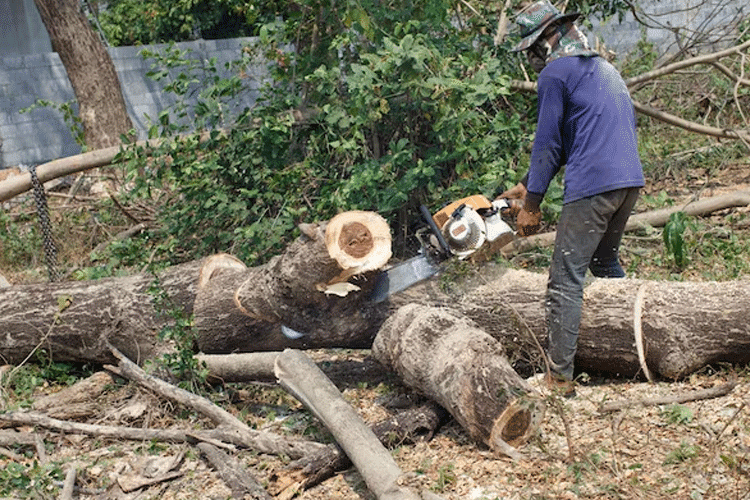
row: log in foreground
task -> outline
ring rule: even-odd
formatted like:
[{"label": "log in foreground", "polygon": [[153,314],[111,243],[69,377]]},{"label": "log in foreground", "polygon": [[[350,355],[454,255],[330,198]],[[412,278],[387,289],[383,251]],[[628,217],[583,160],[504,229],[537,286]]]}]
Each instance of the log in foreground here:
[{"label": "log in foreground", "polygon": [[420,498],[417,494],[399,484],[403,473],[389,452],[380,442],[372,430],[365,424],[357,413],[343,398],[336,387],[314,363],[303,352],[296,350],[286,350],[277,357],[275,371],[281,385],[305,405],[329,430],[360,473],[369,488],[379,500],[415,500]]},{"label": "log in foreground", "polygon": [[383,325],[374,342],[373,355],[396,372],[406,384],[437,402],[449,411],[462,427],[476,440],[490,447],[493,451],[511,455],[507,447],[516,447],[525,443],[539,427],[544,415],[545,403],[529,384],[516,373],[507,361],[500,343],[478,328],[476,324],[457,313],[447,309],[411,304],[401,308]]}]

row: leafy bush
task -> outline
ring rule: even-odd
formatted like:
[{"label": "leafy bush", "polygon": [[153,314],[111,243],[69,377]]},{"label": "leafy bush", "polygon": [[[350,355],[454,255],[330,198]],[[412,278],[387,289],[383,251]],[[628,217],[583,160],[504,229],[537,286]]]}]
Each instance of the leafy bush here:
[{"label": "leafy bush", "polygon": [[[315,58],[322,48],[307,40],[294,52],[282,50],[291,42],[285,26],[275,22],[262,29],[260,45],[245,50],[246,58],[221,71],[212,60],[207,65],[171,47],[160,53],[144,53],[155,61],[154,74],[181,103],[186,95],[197,92],[199,105],[193,110],[180,105],[156,118],[150,136],[165,139],[146,155],[144,149],[132,148],[120,158],[129,162],[136,188],[132,195],[151,199],[161,206],[159,231],[151,234],[158,258],[174,262],[229,250],[249,264],[261,263],[296,237],[295,228],[299,221],[325,220],[345,209],[375,210],[389,219],[395,235],[409,234],[420,221],[419,204],[435,208],[457,197],[480,193],[491,196],[515,183],[530,138],[523,126],[527,113],[536,113],[527,96],[511,95],[509,85],[517,56],[510,57],[479,29],[457,29],[446,8],[425,5],[404,22],[403,11],[379,18],[361,11],[348,10],[336,36],[328,36],[325,55]],[[232,115],[228,105],[246,86],[238,74],[254,52],[261,52],[272,61],[272,75],[257,106]],[[188,124],[198,126],[198,132],[181,136]],[[305,119],[298,121],[289,109],[307,112]],[[414,242],[402,240],[398,252]],[[491,23],[492,10],[481,21]],[[297,20],[296,26],[305,27],[308,20]]]}]

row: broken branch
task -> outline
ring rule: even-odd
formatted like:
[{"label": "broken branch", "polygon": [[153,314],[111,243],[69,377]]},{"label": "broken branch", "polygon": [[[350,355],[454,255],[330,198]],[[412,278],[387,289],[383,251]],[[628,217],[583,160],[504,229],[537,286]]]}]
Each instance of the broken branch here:
[{"label": "broken branch", "polygon": [[600,406],[599,411],[602,413],[612,412],[635,406],[655,406],[669,404],[680,404],[685,402],[709,399],[724,396],[730,393],[736,385],[736,381],[732,381],[722,385],[706,389],[684,393],[652,398],[643,398],[632,400],[627,400],[605,403]]}]

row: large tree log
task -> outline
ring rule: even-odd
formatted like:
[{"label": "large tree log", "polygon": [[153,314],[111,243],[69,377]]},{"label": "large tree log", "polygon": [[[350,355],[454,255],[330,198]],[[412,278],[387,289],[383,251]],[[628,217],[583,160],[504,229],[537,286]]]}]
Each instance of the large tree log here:
[{"label": "large tree log", "polygon": [[[441,291],[438,280],[429,280],[375,305],[366,300],[373,283],[371,272],[353,282],[362,286],[345,297],[309,289],[317,283],[326,283],[341,272],[325,253],[321,229],[317,226],[266,265],[251,269],[233,265],[211,272],[194,308],[203,350],[218,353],[281,350],[285,348],[368,347],[387,317],[399,306],[411,303],[446,305],[467,315],[489,334],[502,341],[512,361],[520,353],[539,353],[528,332],[532,332],[543,344],[546,335],[544,301],[547,275],[502,269],[493,264],[483,264],[468,292],[458,299]],[[657,375],[678,379],[712,362],[750,362],[750,336],[747,310],[749,282],[653,282],[626,280],[597,280],[587,289],[583,310],[577,366],[584,371],[632,377],[646,366]],[[4,335],[0,350],[3,361],[17,364],[40,346],[56,360],[112,363],[108,342],[136,361],[152,357],[163,347],[155,338],[165,319],[157,316],[149,289],[155,279],[149,273],[130,277],[0,288],[0,330]],[[202,261],[170,268],[159,274],[161,286],[179,307],[191,311]],[[235,290],[244,310],[254,309],[274,321],[264,321],[249,316],[236,306]],[[634,333],[636,324],[641,325],[643,360],[639,359]],[[282,334],[282,325],[305,334],[295,340]],[[641,293],[639,324],[634,320],[639,289]]]},{"label": "large tree log", "polygon": [[[44,349],[54,360],[103,363],[115,361],[106,343],[116,347],[130,358],[140,361],[154,356],[167,347],[158,343],[156,335],[167,319],[159,315],[153,304],[154,294],[148,291],[157,280],[153,274],[145,273],[122,278],[109,278],[92,281],[20,285],[0,289],[0,330],[3,335],[0,345],[0,359],[7,363],[17,364],[39,348]],[[175,305],[188,313],[192,312],[198,273],[203,262],[196,261],[166,269],[158,274],[158,284]]]},{"label": "large tree log", "polygon": [[[640,373],[644,363],[654,374],[673,379],[681,378],[712,363],[750,363],[750,280],[722,282],[669,282],[632,279],[596,279],[585,289],[576,363],[577,369],[587,372],[631,377]],[[456,307],[479,324],[482,329],[517,350],[525,343],[527,352],[538,351],[529,334],[533,333],[543,345],[546,335],[545,309],[544,304],[547,276],[519,270],[500,269],[495,277],[491,276],[491,266],[484,266],[486,279],[456,302]],[[640,326],[644,359],[640,361],[635,336],[636,326]]]},{"label": "large tree log", "polygon": [[386,322],[376,338],[373,347],[374,356],[397,372],[405,383],[445,407],[470,435],[496,452],[510,454],[507,446],[516,447],[525,443],[539,427],[546,408],[543,399],[509,365],[500,344],[464,317],[446,309],[411,304],[401,308]]}]

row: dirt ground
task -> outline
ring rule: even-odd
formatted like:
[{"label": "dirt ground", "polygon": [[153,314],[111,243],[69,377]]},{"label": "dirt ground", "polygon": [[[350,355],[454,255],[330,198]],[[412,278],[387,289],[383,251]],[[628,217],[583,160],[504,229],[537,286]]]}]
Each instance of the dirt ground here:
[{"label": "dirt ground", "polygon": [[[391,454],[404,473],[403,484],[418,491],[427,490],[451,500],[540,499],[750,499],[750,371],[747,366],[710,366],[684,380],[647,382],[636,380],[582,378],[573,400],[547,394],[548,410],[538,434],[519,450],[525,457],[518,461],[496,455],[471,439],[455,421],[448,421],[432,439],[395,448]],[[8,470],[13,463],[32,468],[51,463],[63,471],[75,466],[78,476],[73,499],[133,499],[216,500],[236,497],[194,445],[101,438],[23,426],[20,431],[36,432],[43,440],[44,447],[3,445],[0,449],[0,468]],[[420,398],[369,357],[369,351],[334,350],[310,352],[366,422],[372,425]],[[90,412],[75,419],[80,423],[115,425],[140,428],[185,429],[211,428],[211,422],[132,384],[119,381],[91,400]],[[326,439],[326,431],[295,401],[270,384],[237,384],[226,390],[224,406],[255,428],[286,434]],[[353,467],[309,490],[300,492],[282,488],[288,460],[238,449],[233,455],[276,498],[359,500],[374,498]],[[646,195],[666,191],[678,201],[721,194],[730,190],[750,187],[749,165],[739,165],[711,178],[722,178],[720,185],[694,174],[678,186],[669,180],[650,186]],[[728,395],[678,404],[641,404],[642,399],[673,397],[720,386],[729,382],[737,383]],[[62,482],[59,471],[46,489],[39,486],[42,479],[18,489],[8,498],[58,498]],[[631,402],[623,410],[601,412],[603,402]],[[37,391],[40,397],[61,388],[43,386]],[[716,214],[718,224],[726,214]],[[747,208],[737,211],[746,217]]]},{"label": "dirt ground", "polygon": [[[400,446],[391,453],[404,474],[403,484],[417,491],[429,490],[447,499],[561,499],[596,498],[658,499],[663,498],[750,499],[750,374],[747,370],[706,370],[683,381],[650,383],[624,380],[590,380],[578,386],[577,397],[570,400],[547,394],[548,410],[538,434],[520,450],[525,457],[519,461],[496,455],[473,441],[453,420],[443,426],[431,440]],[[75,465],[78,473],[76,499],[233,499],[231,491],[193,445],[108,439],[36,429],[45,442],[47,463],[59,463],[64,470]],[[417,397],[369,357],[368,351],[318,351],[310,353],[325,370],[366,422],[375,423],[398,410],[405,400],[418,401]],[[211,428],[211,423],[124,381],[97,397],[93,413],[79,420],[88,423],[164,429]],[[242,385],[229,408],[260,429],[285,434],[306,435],[313,426],[316,434],[325,434],[301,407],[268,387]],[[233,454],[260,483],[279,498],[291,498],[291,490],[282,491],[287,461],[247,451],[238,451]],[[301,499],[374,499],[356,470],[352,468],[297,496]],[[731,380],[736,381],[734,389],[726,396],[677,404],[643,405],[639,400],[693,394],[697,391],[722,385]],[[3,467],[16,460],[28,464],[40,458],[33,448],[15,449],[14,455],[0,458]],[[600,412],[603,402],[632,402],[624,410]],[[166,477],[170,479],[129,491],[133,484]],[[13,498],[34,498],[21,491]],[[46,498],[57,498],[56,488]]]}]

